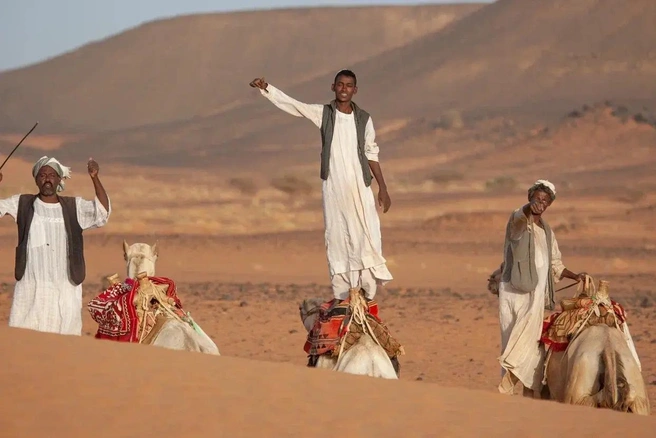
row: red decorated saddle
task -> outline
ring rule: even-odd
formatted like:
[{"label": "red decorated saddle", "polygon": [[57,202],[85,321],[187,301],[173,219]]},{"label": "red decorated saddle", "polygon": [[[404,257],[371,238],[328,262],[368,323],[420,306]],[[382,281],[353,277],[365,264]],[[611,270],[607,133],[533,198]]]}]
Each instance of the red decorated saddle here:
[{"label": "red decorated saddle", "polygon": [[617,302],[610,300],[611,305],[603,304],[598,304],[590,298],[583,296],[561,301],[562,311],[554,313],[544,319],[540,342],[549,350],[557,352],[565,350],[575,335],[587,327],[600,324],[618,328],[626,321],[626,314],[624,308]]},{"label": "red decorated saddle", "polygon": [[[350,299],[342,300],[334,299],[324,303],[320,307],[319,312],[319,316],[314,326],[308,334],[304,347],[304,351],[310,355],[322,355],[333,351],[345,335],[348,322],[346,318],[349,312],[349,307]],[[379,322],[378,313],[378,304],[373,300],[367,300],[368,310],[368,314]]]},{"label": "red decorated saddle", "polygon": [[[122,283],[117,281],[118,275],[110,278],[111,286],[87,304],[88,309],[94,321],[99,324],[95,338],[112,340],[122,342],[141,342],[153,329],[157,323],[157,308],[162,305],[167,305],[168,309],[181,317],[185,316],[181,301],[177,296],[175,283],[170,279],[163,277],[145,277],[139,281],[129,278]],[[146,300],[149,302],[142,302],[140,292],[144,280],[154,287],[165,288],[166,303],[162,303],[156,300]]]}]

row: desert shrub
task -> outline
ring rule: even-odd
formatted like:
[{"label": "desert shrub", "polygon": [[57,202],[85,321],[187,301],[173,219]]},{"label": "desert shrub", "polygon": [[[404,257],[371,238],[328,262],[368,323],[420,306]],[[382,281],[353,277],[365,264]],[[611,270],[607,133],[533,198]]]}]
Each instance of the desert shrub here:
[{"label": "desert shrub", "polygon": [[309,195],[312,191],[312,185],[305,179],[292,175],[284,175],[284,176],[275,178],[271,181],[271,185],[278,190],[289,195]]},{"label": "desert shrub", "polygon": [[486,181],[485,185],[487,190],[493,191],[495,190],[514,189],[517,187],[518,183],[514,177],[510,176],[500,176],[487,181]]},{"label": "desert shrub", "polygon": [[462,115],[459,111],[455,110],[448,110],[443,112],[440,118],[439,126],[444,129],[462,129],[465,125],[464,120]]},{"label": "desert shrub", "polygon": [[257,184],[255,182],[252,178],[242,177],[234,177],[236,178],[231,178],[228,182],[230,186],[238,190],[243,194],[248,195],[254,195],[258,190]]},{"label": "desert shrub", "polygon": [[450,183],[448,182],[463,180],[464,176],[463,174],[454,170],[444,169],[440,169],[435,172],[431,175],[429,179],[434,183],[439,184]]}]

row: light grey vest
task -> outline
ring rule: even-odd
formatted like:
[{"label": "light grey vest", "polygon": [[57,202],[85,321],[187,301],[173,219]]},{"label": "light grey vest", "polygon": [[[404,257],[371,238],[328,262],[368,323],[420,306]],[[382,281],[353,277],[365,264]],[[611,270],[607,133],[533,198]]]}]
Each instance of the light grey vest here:
[{"label": "light grey vest", "polygon": [[[534,291],[538,283],[537,270],[535,264],[535,249],[534,234],[529,223],[519,239],[515,240],[510,240],[510,228],[513,217],[512,213],[507,225],[505,238],[504,251],[504,268],[501,281],[508,283],[514,288],[520,291],[528,293]],[[548,263],[549,267],[547,283],[547,293],[545,296],[545,308],[551,310],[555,309],[555,303],[554,292],[555,286],[551,268],[552,256],[552,230],[545,220],[541,218],[541,223],[545,231],[548,251]]]}]

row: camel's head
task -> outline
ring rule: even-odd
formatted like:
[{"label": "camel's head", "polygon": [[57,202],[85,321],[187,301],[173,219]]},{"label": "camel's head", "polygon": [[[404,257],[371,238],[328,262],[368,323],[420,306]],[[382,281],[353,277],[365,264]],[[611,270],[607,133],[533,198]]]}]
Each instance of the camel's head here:
[{"label": "camel's head", "polygon": [[127,266],[127,274],[129,278],[135,278],[139,273],[144,272],[149,276],[154,276],[155,272],[155,266],[158,256],[157,242],[153,246],[143,243],[135,243],[130,246],[126,241],[123,242],[124,256]]},{"label": "camel's head", "polygon": [[305,327],[308,332],[312,329],[319,316],[319,310],[321,305],[325,301],[318,298],[304,299],[299,306],[299,311],[301,319]]}]

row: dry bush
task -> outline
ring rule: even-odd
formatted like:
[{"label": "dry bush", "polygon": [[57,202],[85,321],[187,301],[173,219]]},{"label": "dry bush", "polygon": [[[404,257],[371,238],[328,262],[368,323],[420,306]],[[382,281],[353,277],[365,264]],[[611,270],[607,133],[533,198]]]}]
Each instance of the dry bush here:
[{"label": "dry bush", "polygon": [[431,175],[429,179],[434,183],[439,184],[444,184],[455,181],[459,181],[464,179],[464,175],[461,173],[454,170],[444,169],[440,169]]},{"label": "dry bush", "polygon": [[448,110],[443,112],[440,118],[439,126],[444,129],[462,129],[465,125],[463,117],[460,111],[454,110]]},{"label": "dry bush", "polygon": [[278,190],[289,195],[308,195],[312,193],[312,185],[306,180],[293,175],[284,175],[284,176],[275,178],[271,181],[271,185]]},{"label": "dry bush", "polygon": [[233,177],[228,182],[230,186],[238,190],[245,195],[255,195],[258,190],[257,184],[255,182],[252,178],[244,177]]},{"label": "dry bush", "polygon": [[634,204],[639,202],[645,199],[646,193],[640,190],[636,189],[630,189],[626,188],[628,189],[624,189],[623,193],[615,197],[618,201],[630,204]]},{"label": "dry bush", "polygon": [[510,176],[500,176],[487,181],[486,181],[485,185],[487,190],[493,191],[500,190],[515,189],[518,185],[518,183],[514,177]]}]

